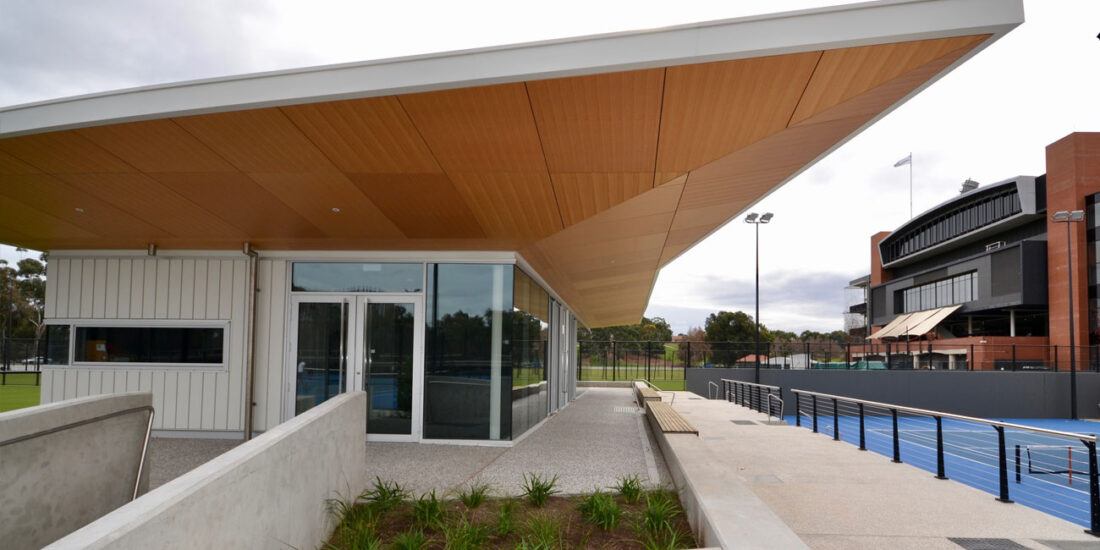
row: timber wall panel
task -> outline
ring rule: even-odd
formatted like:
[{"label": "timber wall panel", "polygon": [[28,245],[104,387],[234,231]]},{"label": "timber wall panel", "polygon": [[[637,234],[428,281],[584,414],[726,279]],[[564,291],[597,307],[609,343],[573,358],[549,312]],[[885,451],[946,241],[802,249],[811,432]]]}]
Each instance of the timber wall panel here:
[{"label": "timber wall panel", "polygon": [[[184,367],[91,368],[87,367],[46,367],[43,372],[41,403],[46,403],[90,395],[136,391],[152,392],[156,414],[154,428],[166,430],[242,430],[244,336],[247,259],[221,257],[98,257],[54,257],[48,264],[46,319],[91,320],[177,320],[183,325],[190,320],[213,320],[228,321],[226,328],[227,350],[225,370],[191,369]],[[282,313],[279,309],[278,340],[282,340]],[[277,406],[274,415],[277,423],[280,412]]]}]

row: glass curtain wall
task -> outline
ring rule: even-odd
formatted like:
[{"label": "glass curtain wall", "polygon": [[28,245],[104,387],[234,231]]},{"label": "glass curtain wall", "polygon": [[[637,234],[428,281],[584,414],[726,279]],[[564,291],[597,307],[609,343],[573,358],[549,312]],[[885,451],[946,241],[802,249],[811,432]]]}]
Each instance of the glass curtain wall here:
[{"label": "glass curtain wall", "polygon": [[511,403],[512,376],[509,368],[511,351],[510,320],[512,313],[513,266],[509,265],[474,264],[428,264],[426,300],[426,334],[423,431],[425,439],[511,439]]},{"label": "glass curtain wall", "polygon": [[520,269],[513,267],[513,307],[511,315],[511,364],[512,380],[511,403],[511,431],[516,438],[548,415],[548,345],[550,321],[550,299],[548,293]]}]

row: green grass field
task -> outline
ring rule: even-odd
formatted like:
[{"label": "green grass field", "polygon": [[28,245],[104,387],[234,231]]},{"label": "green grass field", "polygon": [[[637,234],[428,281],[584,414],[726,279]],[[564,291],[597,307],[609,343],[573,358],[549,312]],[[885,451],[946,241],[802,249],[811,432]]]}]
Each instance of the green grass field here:
[{"label": "green grass field", "polygon": [[0,385],[0,412],[8,411],[38,405],[40,401],[40,387],[35,385],[35,374],[18,373],[6,375],[6,385]]},{"label": "green grass field", "polygon": [[675,391],[681,391],[685,389],[684,368],[651,368],[647,370],[644,366],[627,366],[619,365],[613,374],[611,366],[606,368],[598,367],[582,367],[580,381],[628,381],[636,379],[647,379],[652,383],[664,390]]}]

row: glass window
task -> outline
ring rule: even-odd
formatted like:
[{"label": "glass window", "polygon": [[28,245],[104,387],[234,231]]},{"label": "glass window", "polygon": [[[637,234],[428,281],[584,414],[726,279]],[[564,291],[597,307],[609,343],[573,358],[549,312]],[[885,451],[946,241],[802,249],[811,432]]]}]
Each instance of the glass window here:
[{"label": "glass window", "polygon": [[74,362],[149,363],[217,365],[223,364],[224,328],[142,327],[88,327],[76,326],[75,331]]},{"label": "glass window", "polygon": [[421,292],[423,285],[423,264],[383,263],[293,263],[292,291],[321,292]]},{"label": "glass window", "polygon": [[548,409],[547,375],[550,302],[549,294],[519,268],[513,268],[514,287],[513,298],[511,349],[512,394],[511,398],[512,414],[512,438],[516,437],[546,417]]},{"label": "glass window", "polygon": [[63,365],[69,363],[70,325],[48,325],[46,332],[46,357],[45,364],[54,365]]},{"label": "glass window", "polygon": [[510,361],[511,343],[506,318],[512,314],[513,266],[484,264],[429,264],[426,298],[426,335],[423,431],[425,438],[444,439],[510,439],[512,383],[504,367]]}]

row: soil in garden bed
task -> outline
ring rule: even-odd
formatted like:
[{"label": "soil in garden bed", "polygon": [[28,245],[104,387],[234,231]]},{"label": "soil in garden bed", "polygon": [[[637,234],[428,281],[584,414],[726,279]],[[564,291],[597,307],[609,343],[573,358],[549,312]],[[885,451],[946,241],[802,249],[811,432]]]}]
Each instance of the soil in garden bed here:
[{"label": "soil in garden bed", "polygon": [[[524,498],[489,498],[477,508],[468,509],[458,500],[445,502],[446,515],[442,525],[423,525],[415,521],[412,502],[405,501],[381,513],[367,514],[348,514],[358,516],[359,527],[345,520],[337,527],[324,548],[335,550],[353,550],[373,547],[363,542],[374,539],[378,544],[372,548],[390,548],[395,538],[405,533],[421,531],[428,542],[423,548],[443,549],[451,536],[451,548],[511,549],[515,548],[584,549],[697,548],[696,543],[675,494],[669,493],[676,506],[676,512],[670,523],[671,528],[657,532],[644,530],[642,516],[647,507],[644,495],[638,502],[629,503],[616,494],[615,500],[622,510],[622,516],[615,528],[606,530],[586,521],[579,509],[580,497],[550,497],[542,507],[535,507]],[[482,532],[481,541],[471,544],[456,543],[456,531],[467,525]],[[513,503],[514,511],[510,529],[501,526],[501,509],[509,502]]]}]

